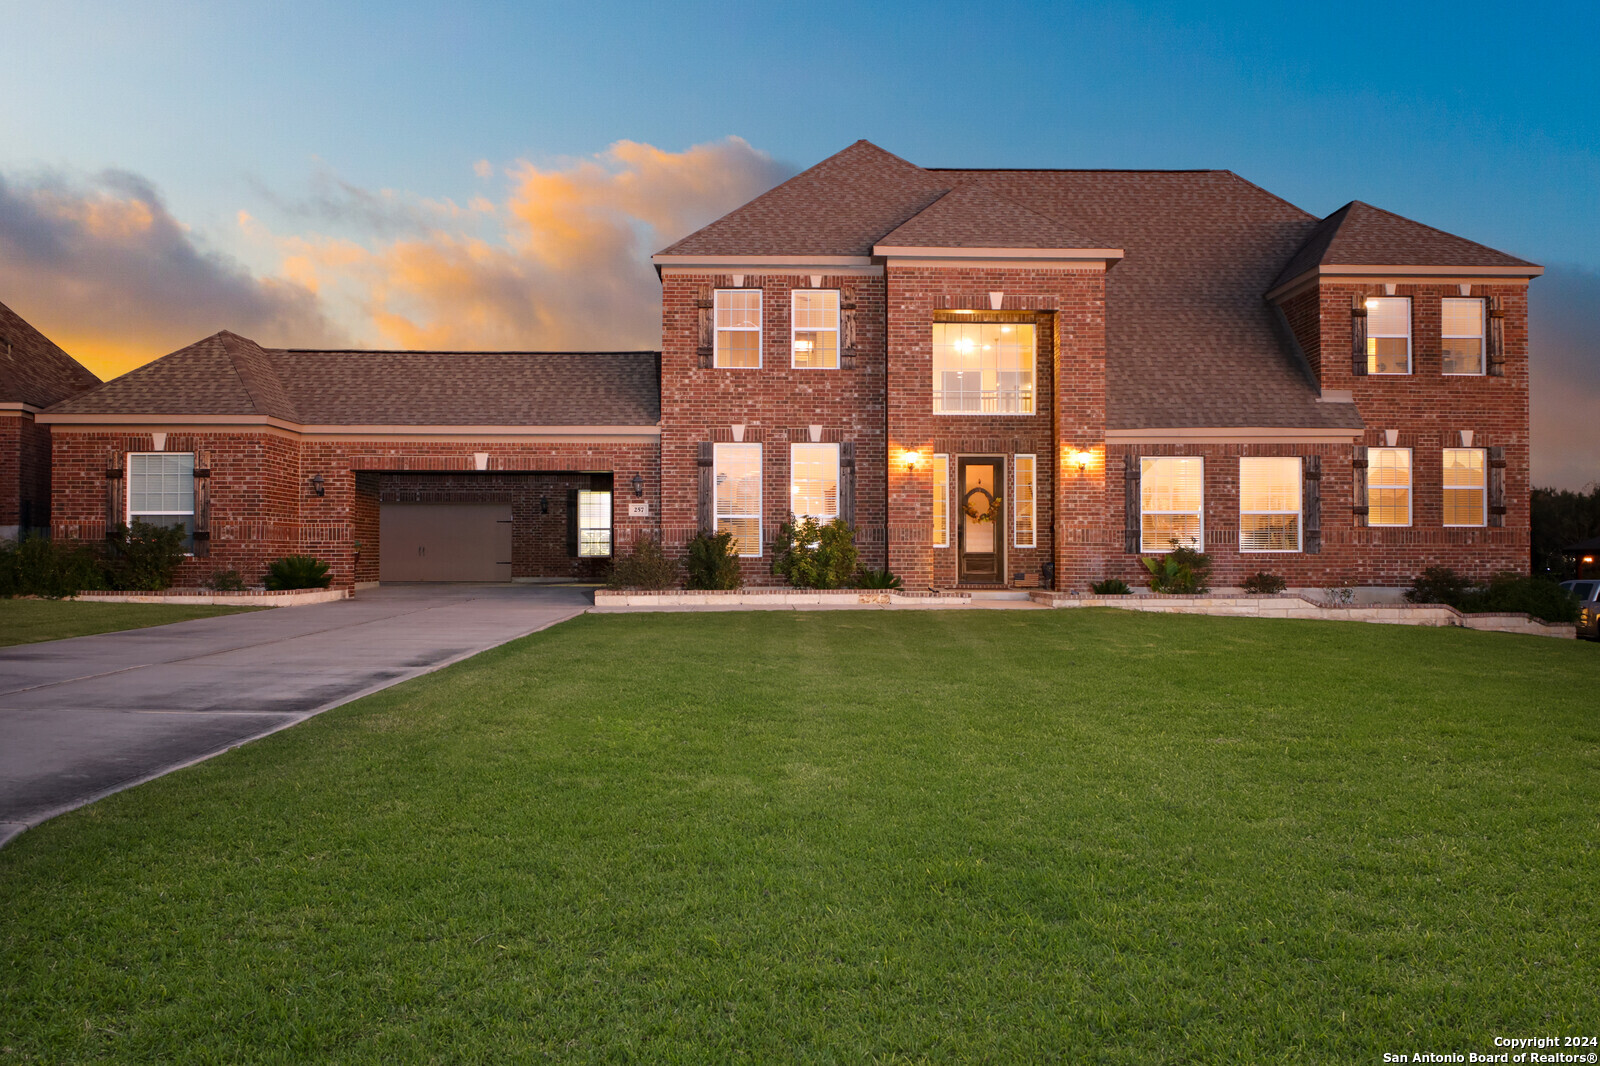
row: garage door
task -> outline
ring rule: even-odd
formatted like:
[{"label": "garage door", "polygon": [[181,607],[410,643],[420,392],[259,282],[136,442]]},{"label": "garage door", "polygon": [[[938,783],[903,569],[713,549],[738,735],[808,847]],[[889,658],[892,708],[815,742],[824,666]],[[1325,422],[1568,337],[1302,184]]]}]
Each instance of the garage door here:
[{"label": "garage door", "polygon": [[512,511],[510,504],[383,503],[380,510],[380,581],[511,581]]}]

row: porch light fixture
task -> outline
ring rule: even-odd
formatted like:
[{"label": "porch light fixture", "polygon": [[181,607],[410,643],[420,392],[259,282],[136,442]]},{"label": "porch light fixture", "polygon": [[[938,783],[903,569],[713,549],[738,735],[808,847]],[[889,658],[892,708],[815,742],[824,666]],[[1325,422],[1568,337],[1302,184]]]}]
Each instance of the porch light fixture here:
[{"label": "porch light fixture", "polygon": [[1082,450],[1078,450],[1072,453],[1072,460],[1080,473],[1084,471],[1093,458],[1090,452]]},{"label": "porch light fixture", "polygon": [[549,514],[549,503],[548,496],[541,495],[539,503],[540,507],[540,514]]},{"label": "porch light fixture", "polygon": [[323,477],[320,473],[312,476],[309,480],[313,495],[319,497],[325,496],[325,482]]},{"label": "porch light fixture", "polygon": [[631,485],[635,497],[642,497],[643,493],[644,482],[642,476],[636,473],[631,480]]},{"label": "porch light fixture", "polygon": [[907,466],[908,470],[915,471],[921,460],[921,455],[919,451],[913,450],[907,450],[902,452],[902,457]]}]

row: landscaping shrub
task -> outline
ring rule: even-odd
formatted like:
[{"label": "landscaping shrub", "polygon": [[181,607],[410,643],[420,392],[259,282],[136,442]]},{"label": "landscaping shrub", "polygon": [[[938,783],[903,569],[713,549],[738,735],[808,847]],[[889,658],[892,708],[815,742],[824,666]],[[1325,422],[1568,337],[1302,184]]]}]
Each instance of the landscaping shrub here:
[{"label": "landscaping shrub", "polygon": [[868,589],[898,589],[902,587],[902,579],[887,568],[883,570],[863,570],[857,574],[855,583],[857,588]]},{"label": "landscaping shrub", "polygon": [[689,589],[714,590],[730,590],[739,588],[743,583],[739,560],[733,549],[733,532],[725,530],[719,533],[702,532],[689,543],[686,565]]},{"label": "landscaping shrub", "polygon": [[1246,578],[1241,585],[1246,593],[1257,594],[1275,594],[1284,592],[1287,587],[1286,579],[1278,575],[1262,572],[1258,572]]},{"label": "landscaping shrub", "polygon": [[1117,578],[1111,578],[1092,583],[1090,587],[1093,593],[1099,595],[1128,595],[1132,590],[1126,582]]},{"label": "landscaping shrub", "polygon": [[230,592],[244,591],[247,587],[242,577],[237,570],[214,571],[205,581],[206,587],[215,591]]},{"label": "landscaping shrub", "polygon": [[185,557],[184,544],[188,533],[181,527],[156,525],[136,520],[130,525],[119,525],[108,534],[105,562],[105,578],[110,589],[121,591],[160,591],[171,587],[174,572]]},{"label": "landscaping shrub", "polygon": [[858,555],[851,526],[838,517],[822,526],[810,515],[796,523],[793,514],[782,524],[772,546],[774,558],[772,574],[784,576],[794,588],[833,589],[844,587],[855,573]]},{"label": "landscaping shrub", "polygon": [[1152,591],[1180,594],[1197,594],[1209,591],[1208,579],[1212,563],[1208,555],[1186,547],[1177,547],[1161,558],[1142,558],[1141,562],[1151,574],[1150,587]]},{"label": "landscaping shrub", "polygon": [[82,591],[102,587],[104,583],[99,557],[86,545],[56,542],[42,536],[30,536],[21,540],[0,543],[0,597],[25,596],[29,595],[55,599],[73,596]]},{"label": "landscaping shrub", "polygon": [[659,542],[651,537],[639,537],[629,551],[616,559],[606,586],[613,589],[631,588],[657,590],[673,587],[677,580],[677,566],[665,556]]},{"label": "landscaping shrub", "polygon": [[1450,568],[1442,566],[1429,566],[1415,581],[1412,588],[1405,593],[1405,598],[1412,603],[1425,604],[1444,604],[1460,608],[1464,596],[1469,586],[1467,581]]},{"label": "landscaping shrub", "polygon": [[331,584],[328,564],[311,556],[301,555],[291,555],[274,560],[269,564],[264,583],[268,591],[326,588]]},{"label": "landscaping shrub", "polygon": [[1555,582],[1539,577],[1526,577],[1510,572],[1494,574],[1485,585],[1473,585],[1447,567],[1428,567],[1405,595],[1410,602],[1446,604],[1466,613],[1512,612],[1525,613],[1547,622],[1573,622],[1579,617],[1577,601]]}]

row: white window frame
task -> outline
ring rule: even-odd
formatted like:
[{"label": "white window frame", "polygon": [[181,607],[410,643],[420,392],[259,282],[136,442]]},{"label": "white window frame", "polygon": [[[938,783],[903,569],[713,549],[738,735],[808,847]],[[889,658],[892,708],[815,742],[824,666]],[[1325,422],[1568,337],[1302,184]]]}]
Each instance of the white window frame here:
[{"label": "white window frame", "polygon": [[[1019,548],[1035,548],[1037,543],[1037,454],[1019,453],[1013,456],[1013,490],[1011,511],[1013,520],[1013,546]],[[1028,487],[1028,523],[1027,538],[1023,538],[1021,526],[1022,510],[1022,486],[1025,480]],[[1026,478],[1024,478],[1024,467],[1026,467]]]},{"label": "white window frame", "polygon": [[[762,512],[764,508],[764,483],[763,446],[759,443],[715,443],[713,450],[713,512],[714,532],[721,532],[723,519],[745,519],[754,518],[756,522],[756,540],[754,552],[745,550],[749,545],[740,544],[739,556],[743,558],[760,558],[764,549],[764,525]],[[745,512],[722,514],[720,508],[720,494],[717,490],[721,483],[722,457],[728,449],[754,449],[756,457],[757,497],[757,510],[753,514]]]},{"label": "white window frame", "polygon": [[[840,346],[841,304],[841,295],[839,289],[795,289],[791,291],[790,312],[790,337],[791,365],[792,369],[811,370],[839,370],[841,354]],[[796,325],[796,297],[829,294],[833,297],[833,323],[831,327],[814,328],[802,330]],[[804,365],[796,361],[797,346],[799,342],[796,335],[801,332],[820,333],[832,332],[834,339],[834,360],[832,366]]]},{"label": "white window frame", "polygon": [[[143,520],[152,525],[171,524],[158,521],[150,522],[150,518],[188,518],[190,522],[185,541],[192,545],[194,529],[195,507],[193,480],[196,458],[194,452],[128,452],[126,458],[124,476],[125,480],[124,521],[130,528],[135,519]],[[135,459],[149,457],[169,458],[187,455],[190,463],[190,508],[185,511],[135,511],[133,507],[134,495]],[[192,555],[192,549],[185,549],[185,555]]]},{"label": "white window frame", "polygon": [[[1141,456],[1140,505],[1140,551],[1144,554],[1164,554],[1174,549],[1170,542],[1157,546],[1147,546],[1144,541],[1144,516],[1149,515],[1197,515],[1196,543],[1192,546],[1193,550],[1203,552],[1205,543],[1205,461],[1203,456],[1173,455],[1169,456]],[[1147,510],[1143,504],[1148,481],[1149,464],[1174,459],[1193,460],[1199,464],[1199,478],[1200,495],[1197,510]]]},{"label": "white window frame", "polygon": [[[1304,496],[1303,481],[1304,470],[1303,458],[1296,456],[1241,456],[1240,460],[1239,483],[1239,498],[1240,516],[1238,549],[1241,554],[1296,554],[1304,551],[1303,524]],[[1295,479],[1297,508],[1293,511],[1283,510],[1245,510],[1245,477],[1246,465],[1265,462],[1294,463],[1296,471]],[[1281,515],[1295,514],[1296,524],[1296,547],[1289,549],[1246,548],[1243,518],[1248,515],[1282,516]]]},{"label": "white window frame", "polygon": [[[612,556],[613,542],[613,493],[609,490],[577,490],[578,519],[577,530],[577,553],[580,558],[608,558]],[[584,519],[586,497],[604,497],[603,514],[605,526],[585,526]],[[601,541],[592,534],[604,532],[603,550],[595,550]],[[587,544],[585,533],[591,534]]]},{"label": "white window frame", "polygon": [[[1367,370],[1369,376],[1406,376],[1413,373],[1414,363],[1414,309],[1412,298],[1408,296],[1367,297],[1365,303],[1368,310],[1368,329],[1367,338],[1369,349]],[[1373,350],[1375,340],[1382,338],[1392,339],[1402,336],[1406,342],[1406,369],[1402,372],[1387,371],[1383,372],[1375,370],[1377,355]],[[1405,305],[1406,330],[1404,334],[1388,333],[1375,333],[1372,329],[1374,318],[1372,314],[1376,304],[1390,301],[1402,301]]]},{"label": "white window frame", "polygon": [[[1038,348],[1039,328],[1036,322],[1011,321],[999,322],[978,317],[970,321],[937,320],[931,323],[929,335],[933,353],[930,363],[930,376],[932,384],[931,410],[934,415],[958,417],[1035,417],[1038,412]],[[932,342],[938,326],[979,326],[983,325],[1012,326],[1026,326],[1034,332],[1027,372],[1029,377],[1026,389],[1019,388],[1017,392],[1018,407],[1025,399],[1028,410],[1005,411],[999,410],[986,411],[982,410],[973,411],[941,409],[944,395],[939,376],[938,345]],[[1000,405],[1001,393],[998,387],[995,391],[996,406]],[[985,394],[979,389],[980,402]],[[996,365],[996,374],[1001,373]]]},{"label": "white window frame", "polygon": [[1471,523],[1453,523],[1443,520],[1442,525],[1448,528],[1470,528],[1485,527],[1487,523],[1488,493],[1488,460],[1487,449],[1479,448],[1443,448],[1441,455],[1441,517],[1448,516],[1448,511],[1444,506],[1445,494],[1451,491],[1468,491],[1472,486],[1448,486],[1444,480],[1445,461],[1451,452],[1470,452],[1477,453],[1479,460],[1478,472],[1480,477],[1479,483],[1476,487],[1480,500],[1479,520]]},{"label": "white window frame", "polygon": [[[797,519],[809,516],[814,518],[823,526],[839,517],[840,465],[840,446],[836,443],[802,443],[790,443],[790,511]],[[795,508],[794,499],[797,483],[795,473],[797,466],[796,455],[803,450],[827,451],[831,453],[835,501],[834,512],[804,512]]]},{"label": "white window frame", "polygon": [[[1411,448],[1370,447],[1368,451],[1367,486],[1368,526],[1378,528],[1409,528],[1415,524],[1414,496],[1415,476],[1414,454]],[[1407,481],[1405,486],[1407,522],[1401,523],[1375,521],[1374,491],[1388,491],[1399,487],[1374,485],[1373,473],[1380,468],[1378,457],[1385,453],[1405,453],[1407,457],[1406,469]]]},{"label": "white window frame", "polygon": [[[1441,372],[1443,376],[1485,376],[1487,369],[1487,301],[1480,297],[1444,297],[1441,301],[1441,341],[1453,339],[1476,339],[1479,343],[1479,361],[1477,370],[1465,372],[1443,370],[1443,347],[1441,343]],[[1472,303],[1478,306],[1478,330],[1475,335],[1443,332],[1445,319],[1444,305],[1450,303]]]},{"label": "white window frame", "polygon": [[947,548],[950,544],[951,511],[950,498],[950,455],[946,453],[935,453],[932,458],[931,471],[933,482],[934,502],[932,538],[934,547]]},{"label": "white window frame", "polygon": [[[714,290],[713,302],[713,367],[720,369],[749,370],[762,368],[764,360],[764,340],[763,336],[764,310],[764,290],[757,288],[730,288]],[[719,320],[723,307],[721,306],[724,295],[734,293],[754,293],[756,297],[756,326],[722,326]],[[755,334],[757,342],[757,363],[753,366],[734,366],[723,362],[723,347],[720,341],[724,333],[751,333]]]}]

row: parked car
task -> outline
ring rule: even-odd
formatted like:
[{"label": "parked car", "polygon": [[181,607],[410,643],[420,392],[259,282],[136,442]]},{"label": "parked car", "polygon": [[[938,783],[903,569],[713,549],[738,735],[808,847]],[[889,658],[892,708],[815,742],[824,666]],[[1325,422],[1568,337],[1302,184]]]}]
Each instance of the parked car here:
[{"label": "parked car", "polygon": [[1577,636],[1586,639],[1600,640],[1600,580],[1571,580],[1562,582],[1560,586],[1576,597],[1580,604],[1580,612],[1577,624]]}]

